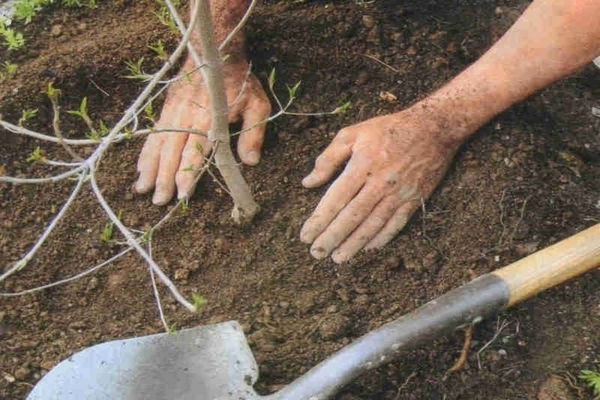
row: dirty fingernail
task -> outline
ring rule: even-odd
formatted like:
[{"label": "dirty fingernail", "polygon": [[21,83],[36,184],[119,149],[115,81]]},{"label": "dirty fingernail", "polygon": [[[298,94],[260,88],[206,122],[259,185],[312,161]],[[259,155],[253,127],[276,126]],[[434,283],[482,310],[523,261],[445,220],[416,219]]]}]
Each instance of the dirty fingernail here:
[{"label": "dirty fingernail", "polygon": [[329,254],[329,252],[323,247],[318,246],[318,247],[313,246],[310,251],[311,255],[315,258],[319,260],[326,258]]}]

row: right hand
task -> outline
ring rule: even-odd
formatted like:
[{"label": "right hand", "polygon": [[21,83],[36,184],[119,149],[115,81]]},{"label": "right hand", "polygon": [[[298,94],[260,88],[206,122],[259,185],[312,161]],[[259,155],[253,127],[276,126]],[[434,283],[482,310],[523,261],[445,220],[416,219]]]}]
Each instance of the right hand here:
[{"label": "right hand", "polygon": [[[169,202],[177,190],[177,199],[190,197],[195,188],[196,178],[206,158],[213,147],[206,136],[184,132],[159,132],[148,136],[139,156],[137,167],[139,175],[133,189],[139,193],[148,193],[154,188],[153,204],[163,205]],[[242,162],[247,165],[256,165],[259,161],[266,125],[264,121],[270,116],[271,106],[267,96],[257,78],[248,72],[248,63],[226,64],[223,69],[229,112],[228,118],[231,124],[243,118],[242,131],[238,140],[238,154]],[[195,70],[193,61],[189,57],[181,72],[194,70],[188,76],[171,85],[168,89],[165,103],[156,126],[162,128],[192,129],[207,132],[211,125],[208,91],[199,71]]]},{"label": "right hand", "polygon": [[316,160],[314,169],[303,181],[304,187],[313,188],[325,184],[347,160],[345,168],[328,190],[301,230],[301,241],[312,244],[310,253],[319,260],[331,255],[336,263],[346,261],[362,249],[374,249],[384,247],[402,230],[412,215],[430,195],[444,175],[462,140],[452,139],[449,131],[458,127],[447,126],[443,122],[445,117],[418,105],[401,112],[378,117],[342,129],[330,144]]}]

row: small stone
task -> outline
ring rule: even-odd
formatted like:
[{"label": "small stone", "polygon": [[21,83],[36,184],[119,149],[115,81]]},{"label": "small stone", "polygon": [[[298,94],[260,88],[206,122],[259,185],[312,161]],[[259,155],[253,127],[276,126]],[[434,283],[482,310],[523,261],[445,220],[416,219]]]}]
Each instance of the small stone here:
[{"label": "small stone", "polygon": [[361,72],[360,72],[356,80],[355,81],[355,85],[360,86],[361,86],[367,83],[369,78],[369,76],[367,72],[363,71]]},{"label": "small stone", "polygon": [[47,360],[45,360],[40,363],[40,367],[45,370],[49,371],[50,370],[54,367],[55,363],[53,361]]},{"label": "small stone", "polygon": [[375,25],[375,19],[371,16],[367,15],[363,15],[362,18],[363,23],[365,26],[366,27],[370,29],[374,27]]},{"label": "small stone", "polygon": [[174,276],[175,280],[182,281],[187,280],[189,276],[190,271],[188,269],[180,268],[182,269],[177,269]]},{"label": "small stone", "polygon": [[397,99],[397,97],[393,94],[390,92],[386,91],[382,91],[381,93],[380,91],[379,97],[383,100],[390,103],[395,102]]},{"label": "small stone", "polygon": [[533,253],[538,250],[539,242],[528,242],[530,243],[518,244],[515,246],[515,250],[518,255],[522,257]]},{"label": "small stone", "polygon": [[322,339],[327,340],[334,340],[346,336],[350,326],[350,320],[348,317],[341,315],[338,314],[329,316],[323,321],[319,327],[319,333]]},{"label": "small stone", "polygon": [[505,356],[507,355],[507,351],[503,349],[499,349],[498,352],[499,355],[501,356]]},{"label": "small stone", "polygon": [[63,28],[62,25],[53,25],[51,29],[51,35],[57,37],[57,36],[61,36],[63,32]]},{"label": "small stone", "polygon": [[97,277],[92,277],[89,281],[87,286],[86,291],[87,292],[95,290],[98,286],[99,285],[99,281]]},{"label": "small stone", "polygon": [[15,371],[14,376],[17,380],[25,380],[29,375],[31,371],[28,368],[24,367],[20,367]]}]

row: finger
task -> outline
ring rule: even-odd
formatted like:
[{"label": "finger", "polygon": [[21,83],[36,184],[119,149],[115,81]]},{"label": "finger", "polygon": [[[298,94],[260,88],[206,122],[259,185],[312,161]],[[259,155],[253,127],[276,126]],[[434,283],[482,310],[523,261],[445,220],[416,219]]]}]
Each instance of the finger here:
[{"label": "finger", "polygon": [[155,192],[153,198],[153,203],[159,205],[163,205],[170,201],[174,194],[175,190],[175,177],[176,173],[179,168],[183,149],[188,138],[189,134],[181,132],[171,132],[165,135],[165,140],[161,150],[160,159],[160,167],[157,174]]},{"label": "finger", "polygon": [[346,239],[367,217],[381,199],[382,185],[376,184],[367,184],[363,188],[346,207],[342,209],[336,217],[316,239],[311,247],[311,254],[318,259],[322,259],[326,257]]},{"label": "finger", "polygon": [[399,204],[399,200],[394,196],[388,196],[380,202],[360,225],[338,248],[333,251],[332,256],[333,262],[340,263],[347,261],[358,252],[377,235],[386,224],[393,216]]},{"label": "finger", "polygon": [[352,152],[352,147],[354,143],[356,135],[350,130],[342,129],[325,150],[319,155],[315,161],[315,166],[308,176],[303,179],[302,184],[307,188],[312,188],[317,187],[328,181],[331,177],[350,156]]},{"label": "finger", "polygon": [[347,166],[344,171],[335,181],[328,190],[317,206],[314,212],[304,224],[301,230],[300,237],[304,243],[312,243],[316,237],[320,235],[330,223],[358,192],[365,182],[365,177],[361,170],[356,169],[351,161]]},{"label": "finger", "polygon": [[410,218],[422,203],[412,200],[405,203],[397,209],[392,217],[381,230],[364,248],[365,250],[378,249],[383,247],[389,243],[405,226]]},{"label": "finger", "polygon": [[[175,180],[177,189],[177,199],[188,198],[194,190],[197,182],[197,177],[204,162],[204,158],[210,154],[211,149],[211,145],[206,136],[195,134],[190,134],[185,145],[178,171],[175,176]],[[206,132],[210,123],[210,119],[204,119],[205,126],[194,127],[195,130]]]},{"label": "finger", "polygon": [[238,154],[241,160],[244,164],[254,166],[260,161],[261,149],[264,139],[266,127],[266,121],[270,115],[271,111],[271,105],[267,99],[259,98],[255,98],[249,103],[242,116],[243,120],[242,132],[238,141]]},{"label": "finger", "polygon": [[139,176],[134,185],[134,191],[138,193],[147,193],[154,187],[160,162],[160,151],[164,136],[157,133],[151,133],[146,139],[138,159],[137,169]]}]

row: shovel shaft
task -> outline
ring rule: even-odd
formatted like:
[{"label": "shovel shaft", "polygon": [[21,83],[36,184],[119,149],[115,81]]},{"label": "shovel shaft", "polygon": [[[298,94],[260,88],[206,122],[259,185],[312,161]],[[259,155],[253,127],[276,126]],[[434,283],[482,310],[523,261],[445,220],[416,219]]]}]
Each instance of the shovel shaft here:
[{"label": "shovel shaft", "polygon": [[600,224],[597,224],[579,233],[492,273],[501,278],[509,286],[510,296],[507,306],[515,304],[547,289],[562,283],[594,268],[600,266]]},{"label": "shovel shaft", "polygon": [[292,400],[300,399],[321,400],[329,397],[366,370],[372,369],[397,357],[403,352],[441,336],[463,325],[476,323],[484,318],[587,271],[600,266],[600,223],[569,238],[492,273],[484,275],[443,295],[408,314],[363,336],[313,368],[309,372],[269,398]]}]

